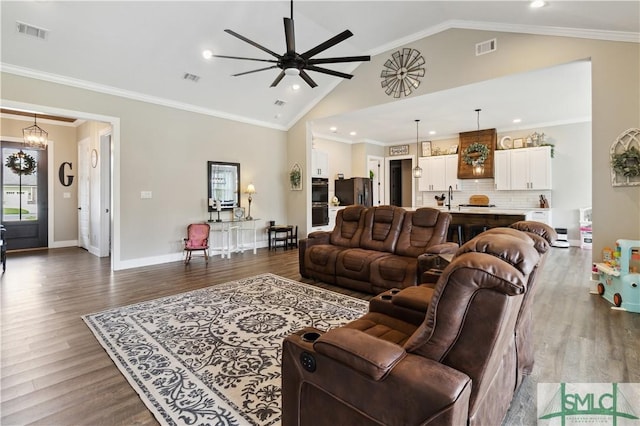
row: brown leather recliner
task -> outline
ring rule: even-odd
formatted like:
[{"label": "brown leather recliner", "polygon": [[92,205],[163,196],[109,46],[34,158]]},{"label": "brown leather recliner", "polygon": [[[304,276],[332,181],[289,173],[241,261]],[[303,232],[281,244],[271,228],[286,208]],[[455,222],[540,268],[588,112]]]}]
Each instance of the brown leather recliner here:
[{"label": "brown leather recliner", "polygon": [[372,262],[383,257],[393,255],[400,233],[406,212],[402,208],[394,206],[379,206],[366,209],[362,233],[358,246],[339,253],[336,260],[336,284],[343,287],[350,288],[360,291],[370,293],[374,293],[370,280],[370,267]]},{"label": "brown leather recliner", "polygon": [[516,382],[516,353],[514,330],[530,274],[539,262],[540,255],[530,243],[509,235],[480,235],[469,242],[479,248],[456,256],[446,268],[434,289],[427,313],[421,324],[377,312],[369,312],[359,319],[344,326],[326,332],[308,328],[286,338],[283,344],[282,384],[283,406],[282,426],[299,425],[456,425],[468,423],[474,425],[498,425],[503,420],[514,393]]},{"label": "brown leather recliner", "polygon": [[454,252],[459,247],[454,243],[446,243],[447,233],[450,220],[450,214],[441,212],[435,209],[427,208],[420,208],[415,211],[406,211],[394,252],[395,256],[385,256],[373,261],[371,265],[369,278],[374,293],[378,293],[393,287],[403,288],[412,286],[419,282],[418,278],[421,274],[420,261],[425,254],[430,254]]},{"label": "brown leather recliner", "polygon": [[330,232],[319,231],[309,234],[308,238],[299,241],[299,266],[301,277],[313,277],[327,283],[336,284],[336,259],[339,253],[345,249],[359,246],[361,236],[363,229],[365,207],[361,205],[352,205],[337,212],[335,228]]},{"label": "brown leather recliner", "polygon": [[300,242],[299,256],[300,274],[305,277],[373,294],[395,287],[414,286],[418,284],[424,259],[438,253],[454,253],[458,247],[457,243],[446,243],[446,234],[451,217],[448,213],[430,208],[420,208],[414,211],[408,211],[402,208],[393,206],[378,206],[365,209],[361,206],[350,206],[338,212],[335,228],[330,232],[314,232]]},{"label": "brown leather recliner", "polygon": [[[533,221],[519,221],[506,228],[502,227],[490,229],[481,234],[485,236],[501,234],[517,238],[530,244],[540,253],[540,260],[529,276],[527,284],[528,288],[516,322],[515,335],[517,354],[517,380],[516,387],[520,386],[525,376],[530,375],[534,364],[534,352],[532,306],[536,289],[536,282],[551,245],[557,238],[557,234],[554,229],[544,223]],[[434,293],[435,284],[423,284],[418,286],[399,290],[392,290],[378,295],[370,301],[370,310],[395,315],[402,315],[416,324],[421,322],[427,310]],[[472,251],[483,250],[483,247],[474,243],[463,245],[455,255]]]}]

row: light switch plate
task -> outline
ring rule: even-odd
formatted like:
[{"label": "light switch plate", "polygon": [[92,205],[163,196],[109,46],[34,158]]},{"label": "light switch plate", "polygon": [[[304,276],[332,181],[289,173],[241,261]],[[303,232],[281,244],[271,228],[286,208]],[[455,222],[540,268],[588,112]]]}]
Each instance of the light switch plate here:
[{"label": "light switch plate", "polygon": [[152,192],[150,191],[141,191],[140,195],[141,199],[151,199],[152,197]]}]

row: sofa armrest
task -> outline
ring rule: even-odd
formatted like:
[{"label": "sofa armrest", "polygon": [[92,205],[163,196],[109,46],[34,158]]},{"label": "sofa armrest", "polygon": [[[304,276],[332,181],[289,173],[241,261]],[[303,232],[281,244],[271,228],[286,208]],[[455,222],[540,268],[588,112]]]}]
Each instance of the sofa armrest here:
[{"label": "sofa armrest", "polygon": [[307,274],[304,260],[305,258],[305,252],[307,249],[309,247],[320,244],[329,244],[330,240],[331,232],[327,231],[316,231],[309,233],[307,238],[301,239],[298,241],[298,245],[299,251],[298,250],[299,264],[299,272],[302,277],[309,278],[308,274]]},{"label": "sofa armrest", "polygon": [[313,244],[329,244],[331,233],[330,231],[315,231],[308,234],[307,239],[311,239],[313,240]]},{"label": "sofa armrest", "polygon": [[394,305],[406,308],[415,311],[426,313],[434,293],[434,286],[430,285],[420,285],[412,287],[408,287],[402,290],[393,296],[392,301]]},{"label": "sofa armrest", "polygon": [[[410,424],[433,425],[455,425],[467,423],[471,385],[471,380],[466,374],[433,360],[407,352],[391,365],[387,374],[380,380],[374,380],[369,376],[344,363],[316,350],[320,337],[313,346],[296,333],[285,338],[283,343],[282,380],[282,426],[308,424],[323,409],[321,425],[350,424],[362,424],[362,412],[370,421],[391,426],[402,426]],[[366,351],[371,351],[381,345],[382,340],[368,335],[371,348]],[[395,359],[392,354],[386,361]],[[344,336],[336,336],[340,342]],[[311,361],[312,369],[305,361]],[[389,351],[387,356],[395,352]]]},{"label": "sofa armrest", "polygon": [[433,245],[426,249],[425,253],[430,254],[455,254],[460,246],[457,243],[449,242]]},{"label": "sofa armrest", "polygon": [[405,350],[399,345],[376,338],[359,330],[342,327],[330,330],[321,336],[314,344],[314,349],[318,352],[349,366],[355,370],[377,381],[381,379],[402,359],[406,356]]}]

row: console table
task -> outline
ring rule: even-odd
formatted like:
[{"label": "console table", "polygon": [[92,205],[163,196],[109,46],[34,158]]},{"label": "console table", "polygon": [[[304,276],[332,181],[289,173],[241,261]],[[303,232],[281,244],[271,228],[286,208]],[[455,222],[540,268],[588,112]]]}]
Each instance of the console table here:
[{"label": "console table", "polygon": [[[211,227],[211,233],[209,254],[212,255],[214,251],[219,251],[222,258],[230,258],[231,252],[244,252],[245,249],[252,248],[254,254],[256,254],[257,244],[257,232],[256,223],[262,219],[253,218],[249,220],[245,219],[237,220],[223,220],[219,222],[216,221],[208,222]],[[252,241],[244,243],[244,231],[253,231],[253,236]],[[221,233],[221,245],[214,247],[214,237],[217,233]],[[233,245],[234,239],[232,234],[235,234],[235,249]]]}]

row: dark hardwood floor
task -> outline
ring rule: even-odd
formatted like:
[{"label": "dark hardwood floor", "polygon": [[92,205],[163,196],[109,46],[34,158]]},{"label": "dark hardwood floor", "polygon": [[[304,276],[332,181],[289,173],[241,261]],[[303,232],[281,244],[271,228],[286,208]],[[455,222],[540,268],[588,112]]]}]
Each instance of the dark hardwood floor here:
[{"label": "dark hardwood floor", "polygon": [[[200,288],[267,272],[302,281],[298,271],[297,250],[270,252],[266,249],[234,255],[229,259],[212,258],[207,267],[199,257],[186,267],[180,262],[115,272],[109,270],[109,259],[97,258],[80,249],[67,248],[33,252],[9,253],[6,271],[0,281],[1,309],[1,384],[0,425],[40,424],[45,425],[130,425],[158,424],[82,321],[81,315]],[[640,315],[611,310],[608,302],[589,293],[591,253],[575,248],[553,250],[540,279],[534,307],[536,363],[533,375],[525,381],[512,405],[506,424],[536,424],[536,382],[640,382]],[[370,296],[326,285],[321,286],[366,299]]]}]

